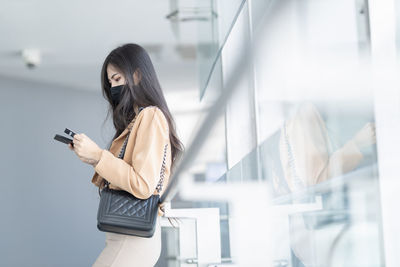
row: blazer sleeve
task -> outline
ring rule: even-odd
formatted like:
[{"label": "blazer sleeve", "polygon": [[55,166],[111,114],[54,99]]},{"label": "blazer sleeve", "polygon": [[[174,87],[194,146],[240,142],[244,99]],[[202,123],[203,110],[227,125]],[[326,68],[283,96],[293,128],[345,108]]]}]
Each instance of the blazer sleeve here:
[{"label": "blazer sleeve", "polygon": [[160,179],[160,174],[162,167],[165,151],[169,151],[165,148],[169,143],[169,131],[167,121],[162,111],[156,107],[151,108],[146,108],[142,111],[144,113],[138,127],[132,157],[132,165],[119,158],[114,156],[110,151],[103,149],[100,159],[95,167],[95,171],[109,182],[130,193],[139,198],[144,199],[148,198],[153,194]]}]

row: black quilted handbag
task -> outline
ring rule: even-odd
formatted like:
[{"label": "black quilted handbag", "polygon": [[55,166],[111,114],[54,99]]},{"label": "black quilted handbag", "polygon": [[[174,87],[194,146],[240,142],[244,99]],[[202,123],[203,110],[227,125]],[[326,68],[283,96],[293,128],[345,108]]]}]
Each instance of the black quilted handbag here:
[{"label": "black quilted handbag", "polygon": [[[108,180],[106,182],[106,186],[100,191],[100,200],[97,217],[97,227],[100,231],[109,232],[144,237],[152,237],[155,230],[155,226],[158,214],[158,205],[160,202],[160,198],[159,194],[161,191],[164,178],[166,151],[167,143],[164,148],[164,154],[160,174],[160,179],[156,187],[158,194],[154,195],[147,199],[141,199],[137,198],[127,191],[110,189]],[[126,138],[118,157],[122,159],[125,152],[126,145],[130,134],[130,131]]]}]

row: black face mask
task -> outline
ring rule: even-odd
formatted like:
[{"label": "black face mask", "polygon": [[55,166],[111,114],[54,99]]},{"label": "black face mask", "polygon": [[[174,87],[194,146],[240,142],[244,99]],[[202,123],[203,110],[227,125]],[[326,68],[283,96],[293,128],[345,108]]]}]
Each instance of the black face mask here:
[{"label": "black face mask", "polygon": [[124,85],[117,85],[119,86],[115,86],[110,88],[112,100],[115,107],[118,103],[119,103],[121,94],[121,91]]}]

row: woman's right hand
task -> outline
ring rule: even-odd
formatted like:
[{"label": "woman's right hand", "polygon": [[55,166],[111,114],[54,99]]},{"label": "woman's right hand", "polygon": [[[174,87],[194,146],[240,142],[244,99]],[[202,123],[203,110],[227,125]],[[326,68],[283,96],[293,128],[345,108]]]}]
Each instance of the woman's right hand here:
[{"label": "woman's right hand", "polygon": [[354,137],[353,140],[358,147],[360,148],[367,147],[371,145],[376,143],[376,139],[375,124],[371,122],[369,122],[360,130],[357,133]]}]

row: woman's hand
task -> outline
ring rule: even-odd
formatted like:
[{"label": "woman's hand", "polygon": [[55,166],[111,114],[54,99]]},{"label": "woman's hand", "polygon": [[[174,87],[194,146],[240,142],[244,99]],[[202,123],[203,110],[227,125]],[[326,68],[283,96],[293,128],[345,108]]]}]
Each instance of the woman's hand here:
[{"label": "woman's hand", "polygon": [[74,147],[70,144],[68,144],[68,147],[75,152],[78,157],[85,163],[87,163],[95,167],[100,158],[102,150],[98,145],[83,133],[79,134],[75,134],[73,140]]}]

